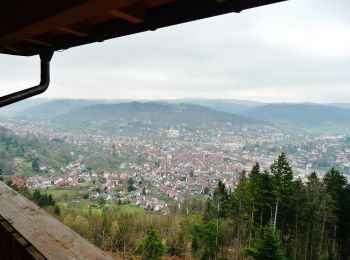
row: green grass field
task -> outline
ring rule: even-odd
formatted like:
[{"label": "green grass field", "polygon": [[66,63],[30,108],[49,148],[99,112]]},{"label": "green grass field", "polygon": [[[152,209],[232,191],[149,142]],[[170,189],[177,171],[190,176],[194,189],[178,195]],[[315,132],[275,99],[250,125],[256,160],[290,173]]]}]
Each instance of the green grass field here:
[{"label": "green grass field", "polygon": [[125,205],[119,205],[120,210],[126,213],[143,213],[146,211],[142,208],[137,206],[127,204]]},{"label": "green grass field", "polygon": [[142,208],[137,206],[127,204],[123,205],[118,205],[118,201],[114,200],[106,201],[104,205],[102,206],[99,204],[98,199],[83,199],[83,196],[89,192],[88,188],[83,187],[77,188],[68,188],[52,187],[48,187],[50,188],[40,190],[42,193],[46,193],[51,194],[56,201],[57,205],[61,208],[66,210],[81,211],[87,212],[92,211],[100,214],[105,207],[112,207],[121,210],[122,212],[134,214],[139,213],[143,213],[146,211]]},{"label": "green grass field", "polygon": [[41,192],[51,194],[53,198],[57,201],[66,200],[77,199],[82,198],[85,194],[89,193],[89,190],[86,188],[69,188],[51,187],[46,188],[48,189],[44,189],[40,190]]}]

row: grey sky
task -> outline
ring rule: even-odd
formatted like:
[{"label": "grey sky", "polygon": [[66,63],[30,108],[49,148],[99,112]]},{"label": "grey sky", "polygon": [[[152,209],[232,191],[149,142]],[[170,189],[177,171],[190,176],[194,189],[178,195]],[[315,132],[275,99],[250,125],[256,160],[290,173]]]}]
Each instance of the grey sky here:
[{"label": "grey sky", "polygon": [[[188,97],[207,98],[246,99],[273,102],[299,102],[303,101],[318,102],[350,102],[350,2],[346,0],[290,0],[290,1],[245,11],[239,14],[231,14],[143,33],[71,49],[54,54],[52,65],[52,84],[42,97],[101,98],[115,99],[122,98],[140,99],[179,98]],[[39,78],[39,61],[37,57],[28,58],[0,55],[0,94],[6,94],[36,84]]]}]

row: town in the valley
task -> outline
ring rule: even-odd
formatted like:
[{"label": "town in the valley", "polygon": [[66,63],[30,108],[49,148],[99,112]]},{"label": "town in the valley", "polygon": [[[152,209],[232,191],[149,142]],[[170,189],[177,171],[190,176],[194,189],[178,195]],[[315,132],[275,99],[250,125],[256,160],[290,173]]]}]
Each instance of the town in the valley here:
[{"label": "town in the valley", "polygon": [[[43,138],[69,144],[76,148],[69,152],[70,161],[57,167],[51,167],[39,161],[38,170],[29,175],[11,175],[12,182],[18,186],[26,184],[28,188],[43,190],[51,188],[80,190],[80,196],[73,198],[76,203],[83,199],[102,200],[115,200],[119,203],[134,205],[153,212],[168,214],[171,206],[181,209],[185,205],[186,199],[192,195],[211,195],[219,179],[223,181],[227,187],[233,189],[242,171],[249,171],[256,162],[260,163],[262,168],[267,170],[282,150],[286,153],[293,168],[294,177],[303,180],[315,169],[321,177],[328,167],[327,160],[336,162],[338,166],[345,174],[349,172],[350,162],[350,140],[347,136],[294,135],[270,126],[253,126],[243,127],[230,132],[224,132],[220,129],[205,129],[194,131],[178,128],[164,128],[155,133],[151,133],[146,128],[144,133],[128,136],[121,132],[117,134],[111,134],[93,131],[69,131],[50,127],[43,124],[38,124],[7,120],[1,124],[18,136],[32,136],[36,138]],[[93,153],[103,154],[105,158],[96,159]]]}]

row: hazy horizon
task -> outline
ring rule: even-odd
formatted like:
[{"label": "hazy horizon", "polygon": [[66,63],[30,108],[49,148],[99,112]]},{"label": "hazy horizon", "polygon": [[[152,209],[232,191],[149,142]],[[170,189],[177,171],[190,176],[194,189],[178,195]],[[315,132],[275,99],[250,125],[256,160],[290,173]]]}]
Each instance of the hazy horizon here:
[{"label": "hazy horizon", "polygon": [[[76,100],[107,101],[128,101],[133,102],[131,101],[141,102],[146,101],[144,102],[161,101],[184,101],[188,100],[191,101],[195,100],[210,101],[224,101],[231,102],[229,101],[236,102],[234,101],[241,102],[251,102],[269,104],[319,104],[323,105],[334,104],[350,104],[350,100],[347,102],[326,102],[294,101],[272,101],[272,102],[260,100],[246,99],[224,98],[199,98],[195,97],[173,98],[153,98],[155,99],[147,98],[97,98],[89,97],[85,98],[63,97],[51,97],[36,96],[26,100],[48,100],[52,101],[57,100]],[[18,102],[23,102],[22,100]]]}]

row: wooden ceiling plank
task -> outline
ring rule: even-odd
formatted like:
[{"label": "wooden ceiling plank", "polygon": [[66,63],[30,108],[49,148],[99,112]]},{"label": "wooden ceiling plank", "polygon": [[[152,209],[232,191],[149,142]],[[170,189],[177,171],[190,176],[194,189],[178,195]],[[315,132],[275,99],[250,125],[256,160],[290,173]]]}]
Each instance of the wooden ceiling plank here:
[{"label": "wooden ceiling plank", "polygon": [[39,40],[31,38],[27,38],[26,40],[25,38],[25,41],[37,44],[44,46],[48,46],[46,47],[52,46],[52,44]]},{"label": "wooden ceiling plank", "polygon": [[0,37],[0,45],[10,45],[28,38],[32,38],[38,35],[52,31],[54,27],[55,28],[67,26],[90,18],[107,12],[113,9],[119,9],[132,4],[141,3],[141,0],[90,0],[67,10],[34,23],[27,26],[12,33],[10,33]]},{"label": "wooden ceiling plank", "polygon": [[68,27],[62,26],[60,27],[56,28],[60,31],[71,34],[76,36],[83,37],[87,37],[89,33],[83,32],[80,30],[73,29]]},{"label": "wooden ceiling plank", "polygon": [[144,6],[147,8],[151,8],[161,5],[173,2],[176,0],[145,0],[144,2]]},{"label": "wooden ceiling plank", "polygon": [[117,10],[112,10],[107,13],[117,18],[120,18],[127,21],[135,24],[142,23],[143,21],[143,19],[134,15],[128,13],[123,11]]},{"label": "wooden ceiling plank", "polygon": [[3,45],[5,46],[0,46],[3,48],[9,51],[20,54],[21,53],[22,53],[20,50],[9,45]]}]

